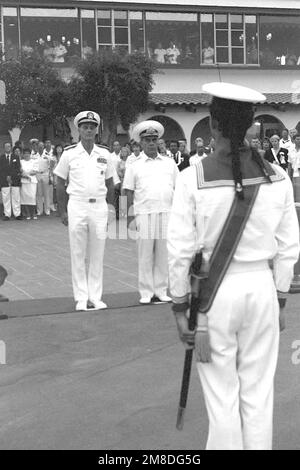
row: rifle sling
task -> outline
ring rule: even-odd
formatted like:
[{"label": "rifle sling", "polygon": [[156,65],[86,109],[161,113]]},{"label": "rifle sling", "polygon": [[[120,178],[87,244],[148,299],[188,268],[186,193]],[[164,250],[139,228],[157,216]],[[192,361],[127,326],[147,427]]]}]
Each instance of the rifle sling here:
[{"label": "rifle sling", "polygon": [[235,196],[230,211],[211,257],[209,266],[208,277],[201,279],[201,289],[199,301],[199,312],[206,313],[211,307],[218,290],[223,279],[231,262],[254,204],[260,185],[256,184],[244,187],[244,199],[242,200]]}]

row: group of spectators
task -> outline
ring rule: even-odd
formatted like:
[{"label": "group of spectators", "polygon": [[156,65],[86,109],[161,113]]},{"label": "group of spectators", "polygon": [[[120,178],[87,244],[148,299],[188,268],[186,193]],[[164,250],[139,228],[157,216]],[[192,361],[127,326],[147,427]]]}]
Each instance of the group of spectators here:
[{"label": "group of spectators", "polygon": [[56,211],[57,207],[55,193],[55,178],[53,171],[58,162],[63,151],[63,144],[58,144],[53,146],[50,140],[43,142],[36,139],[30,139],[30,147],[24,147],[21,142],[17,142],[13,148],[9,142],[4,144],[4,152],[0,157],[0,183],[3,208],[3,221],[9,221],[12,215],[18,220],[22,220],[24,218],[28,220],[36,220],[38,216],[44,215],[49,216],[51,211]]},{"label": "group of spectators", "polygon": [[[57,212],[56,187],[56,178],[53,172],[59,160],[64,148],[62,144],[52,145],[51,140],[40,141],[36,139],[30,139],[30,145],[27,149],[19,142],[12,148],[11,143],[5,143],[4,152],[0,157],[0,182],[3,210],[3,220],[8,221],[13,215],[16,220],[35,220],[42,215],[49,216],[51,212]],[[295,199],[300,202],[300,136],[295,129],[289,131],[285,128],[280,136],[275,134],[269,138],[265,137],[262,141],[258,138],[252,138],[249,145],[257,150],[260,155],[272,163],[278,164],[293,177],[295,192]],[[126,198],[120,197],[124,195],[123,184],[126,168],[141,156],[142,149],[140,144],[132,141],[122,146],[119,141],[115,141],[112,148],[111,157],[115,172],[114,180],[115,188],[115,206],[117,218],[126,216]],[[163,139],[159,139],[159,154],[173,158],[180,171],[213,153],[215,146],[214,138],[210,139],[209,144],[205,145],[202,137],[197,137],[194,142],[194,150],[190,152],[185,139],[179,140],[171,140],[167,142]]]}]

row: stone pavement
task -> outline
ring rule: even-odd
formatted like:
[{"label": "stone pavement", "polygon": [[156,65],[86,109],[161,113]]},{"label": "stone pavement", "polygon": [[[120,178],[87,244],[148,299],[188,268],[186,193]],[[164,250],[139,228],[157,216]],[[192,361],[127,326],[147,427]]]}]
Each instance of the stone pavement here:
[{"label": "stone pavement", "polygon": [[[184,430],[179,432],[175,428],[184,352],[179,342],[173,316],[168,305],[121,308],[97,312],[86,312],[13,318],[0,321],[0,449],[96,449],[100,450],[165,449],[199,450],[204,448],[207,431],[207,419],[201,389],[194,366]],[[49,219],[43,218],[36,222],[0,222],[0,263],[12,270],[8,284],[0,291],[12,299],[23,299],[68,296],[71,292],[67,231],[56,217]],[[299,294],[290,296],[287,311],[287,329],[282,335],[275,391],[274,449],[300,449],[299,429],[300,425],[300,347]],[[134,241],[108,240],[105,261],[105,292],[128,292],[136,290],[137,268]],[[4,343],[6,347],[6,366],[1,355]]]},{"label": "stone pavement", "polygon": [[[0,263],[10,272],[5,284],[1,289],[0,293],[7,296],[11,300],[15,300],[73,296],[72,292],[68,232],[67,228],[61,223],[59,218],[52,215],[51,217],[42,217],[35,221],[13,221],[5,222],[0,219]],[[110,237],[107,241],[105,253],[104,268],[104,292],[128,292],[137,290],[137,267],[136,246],[134,241],[126,239],[125,221],[122,220],[118,231],[123,239],[112,239],[115,235],[115,229],[113,224],[110,228]]]}]

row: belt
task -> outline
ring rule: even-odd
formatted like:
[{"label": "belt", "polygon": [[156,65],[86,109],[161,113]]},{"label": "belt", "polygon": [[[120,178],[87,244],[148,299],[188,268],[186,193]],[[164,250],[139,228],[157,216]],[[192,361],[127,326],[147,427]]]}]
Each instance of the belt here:
[{"label": "belt", "polygon": [[100,203],[106,202],[106,201],[105,197],[95,198],[87,198],[76,196],[72,196],[71,194],[70,199],[72,200],[76,200],[82,202],[93,203],[97,203],[102,202]]},{"label": "belt", "polygon": [[260,260],[262,261],[248,262],[242,262],[232,261],[228,269],[227,274],[244,273],[258,271],[265,270],[269,270],[270,268],[269,264],[267,260]]}]

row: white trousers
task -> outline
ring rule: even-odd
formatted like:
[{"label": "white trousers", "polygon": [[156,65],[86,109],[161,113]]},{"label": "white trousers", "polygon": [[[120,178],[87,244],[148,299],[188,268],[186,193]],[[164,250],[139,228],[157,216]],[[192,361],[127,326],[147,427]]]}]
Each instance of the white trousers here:
[{"label": "white trousers", "polygon": [[93,302],[101,301],[103,288],[103,262],[105,243],[107,232],[107,206],[106,201],[93,203],[74,199],[70,197],[68,204],[69,234],[71,256],[72,278],[74,297],[76,302],[89,300]]},{"label": "white trousers", "polygon": [[136,216],[136,221],[138,232],[138,276],[139,292],[142,297],[152,297],[155,293],[158,297],[166,295],[168,285],[168,255],[166,241],[167,226],[169,214],[167,213],[152,214],[144,214]]},{"label": "white trousers", "polygon": [[38,213],[43,214],[43,212],[48,213],[50,212],[50,194],[49,175],[47,174],[38,174],[37,177],[37,209]]},{"label": "white trousers", "polygon": [[272,446],[273,404],[273,384],[278,355],[279,333],[279,310],[276,292],[271,272],[268,268],[247,272],[236,265],[225,277],[208,314],[209,330],[212,352],[212,363],[205,364],[201,363],[197,364],[209,418],[209,428],[207,450],[270,450]]},{"label": "white trousers", "polygon": [[5,187],[1,188],[3,206],[4,208],[4,215],[11,218],[12,212],[15,217],[16,217],[20,216],[21,212],[20,189],[20,187],[16,187],[12,186],[10,187]]}]

